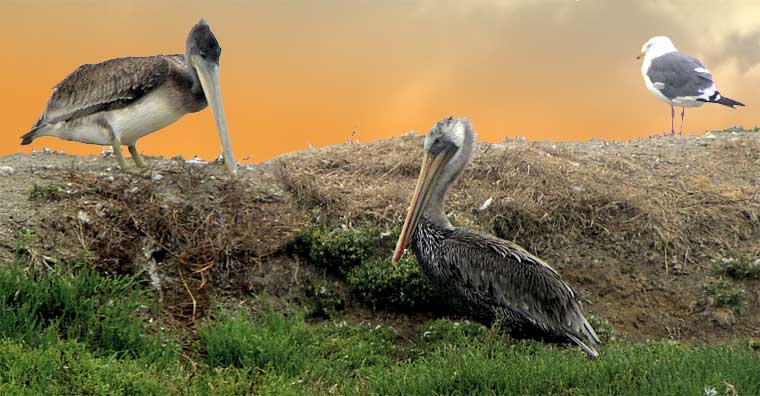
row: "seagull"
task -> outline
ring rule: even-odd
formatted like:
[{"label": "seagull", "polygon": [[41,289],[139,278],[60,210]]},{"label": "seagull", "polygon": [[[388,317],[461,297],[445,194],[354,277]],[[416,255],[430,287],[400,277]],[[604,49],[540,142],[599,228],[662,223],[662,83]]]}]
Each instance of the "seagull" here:
[{"label": "seagull", "polygon": [[681,106],[681,130],[678,134],[682,134],[685,111],[685,107],[701,107],[705,102],[718,103],[732,108],[745,105],[738,101],[722,96],[716,88],[711,74],[703,64],[697,59],[679,52],[669,38],[664,36],[656,36],[647,41],[643,46],[641,52],[637,59],[643,58],[641,70],[646,87],[659,99],[671,106],[671,135],[675,134],[674,128],[675,106]]}]

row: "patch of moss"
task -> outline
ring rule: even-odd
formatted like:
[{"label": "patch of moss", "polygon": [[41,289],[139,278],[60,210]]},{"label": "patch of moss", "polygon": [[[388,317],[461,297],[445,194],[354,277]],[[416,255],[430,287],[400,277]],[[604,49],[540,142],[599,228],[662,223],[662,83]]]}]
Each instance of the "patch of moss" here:
[{"label": "patch of moss", "polygon": [[56,183],[52,183],[45,186],[42,186],[35,183],[32,188],[29,194],[29,200],[34,201],[55,201],[59,200],[63,197],[64,193],[64,189],[62,185]]},{"label": "patch of moss", "polygon": [[372,227],[360,227],[352,229],[328,229],[324,226],[314,225],[308,227],[290,243],[289,250],[310,263],[318,267],[324,268],[336,274],[346,275],[350,270],[369,258],[382,247],[383,239],[379,229]]},{"label": "patch of moss", "polygon": [[756,258],[749,259],[747,258],[722,258],[714,263],[713,267],[714,271],[722,275],[727,275],[733,278],[743,278],[760,279],[760,259]]},{"label": "patch of moss", "polygon": [[617,333],[610,323],[604,318],[600,316],[593,314],[589,314],[585,316],[587,320],[594,330],[602,343],[607,343],[616,340],[618,335]]},{"label": "patch of moss", "polygon": [[324,281],[317,281],[304,286],[303,291],[306,301],[306,316],[310,318],[323,318],[327,319],[335,317],[337,313],[342,310],[344,306],[344,302],[338,292],[335,284]]},{"label": "patch of moss", "polygon": [[356,268],[349,274],[348,279],[350,290],[360,301],[376,309],[394,309],[404,311],[408,311],[440,304],[445,304],[447,293],[432,285],[421,272],[417,263],[413,256],[407,254],[399,262],[397,268],[393,268],[389,259],[375,259],[367,262]]}]

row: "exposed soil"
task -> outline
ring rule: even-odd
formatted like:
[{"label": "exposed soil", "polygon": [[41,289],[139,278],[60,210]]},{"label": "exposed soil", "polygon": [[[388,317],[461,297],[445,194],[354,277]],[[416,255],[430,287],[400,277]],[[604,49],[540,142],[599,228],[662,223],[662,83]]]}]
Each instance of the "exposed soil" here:
[{"label": "exposed soil", "polygon": [[[480,145],[474,159],[449,196],[450,215],[455,224],[484,230],[515,241],[552,264],[580,294],[585,310],[607,319],[621,335],[635,339],[667,338],[711,342],[760,337],[760,280],[738,279],[731,281],[745,290],[746,307],[740,312],[712,304],[704,291],[705,282],[719,277],[712,267],[720,258],[760,258],[760,133],[724,132],[695,137],[655,138],[621,142],[596,141],[564,143],[512,141]],[[287,154],[263,164],[243,166],[237,180],[229,180],[222,165],[187,163],[183,160],[148,158],[153,168],[142,175],[119,173],[114,158],[78,157],[52,153],[0,157],[0,167],[11,166],[14,174],[0,173],[0,261],[9,262],[15,254],[22,254],[30,265],[45,268],[57,261],[83,261],[109,273],[136,273],[142,271],[160,287],[162,301],[178,319],[191,321],[204,316],[212,302],[243,305],[263,294],[283,303],[299,299],[299,284],[325,274],[286,254],[284,247],[311,219],[348,227],[369,222],[388,230],[400,228],[419,167],[421,137],[411,135],[365,144],[348,144]],[[349,295],[343,315],[347,319],[389,324],[403,332],[433,315],[374,312],[351,301]],[[491,197],[490,207],[478,209]]]}]

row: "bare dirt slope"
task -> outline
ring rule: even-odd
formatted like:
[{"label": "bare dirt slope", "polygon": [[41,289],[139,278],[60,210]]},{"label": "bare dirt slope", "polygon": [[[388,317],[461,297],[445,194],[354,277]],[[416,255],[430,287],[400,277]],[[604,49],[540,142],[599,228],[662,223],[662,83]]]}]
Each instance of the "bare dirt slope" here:
[{"label": "bare dirt slope", "polygon": [[[450,192],[449,207],[454,224],[485,230],[515,241],[550,262],[580,294],[585,309],[607,319],[620,334],[637,339],[660,338],[717,341],[760,336],[760,281],[755,279],[728,279],[734,287],[744,289],[742,310],[717,306],[705,292],[704,285],[720,277],[713,268],[721,258],[754,259],[760,257],[760,134],[729,132],[694,137],[659,138],[620,142],[597,141],[565,143],[512,141],[480,145],[473,162]],[[9,261],[14,254],[24,254],[32,265],[48,266],[58,260],[83,260],[107,272],[147,271],[162,283],[162,293],[188,317],[201,317],[211,295],[239,301],[264,291],[275,296],[292,296],[296,284],[312,270],[285,253],[283,248],[312,219],[347,227],[370,223],[392,231],[400,226],[418,172],[421,137],[408,136],[365,144],[347,144],[284,155],[264,164],[244,166],[238,179],[230,182],[221,165],[189,164],[180,160],[151,159],[152,171],[141,175],[119,173],[113,158],[79,157],[57,154],[14,155],[0,158],[0,166],[11,166],[15,173],[0,175],[0,260]],[[349,302],[349,316],[390,321],[403,328],[418,319],[382,312],[374,313]],[[493,204],[482,210],[478,209],[489,197]]]}]

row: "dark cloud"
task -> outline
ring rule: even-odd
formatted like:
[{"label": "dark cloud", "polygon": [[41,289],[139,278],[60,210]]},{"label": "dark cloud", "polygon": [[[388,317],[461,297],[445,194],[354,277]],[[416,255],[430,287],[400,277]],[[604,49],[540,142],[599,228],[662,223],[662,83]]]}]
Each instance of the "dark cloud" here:
[{"label": "dark cloud", "polygon": [[707,62],[710,64],[716,65],[734,60],[742,73],[746,72],[747,70],[760,63],[760,29],[758,31],[744,35],[735,33],[728,36],[723,45],[710,51],[706,51],[708,57]]}]

